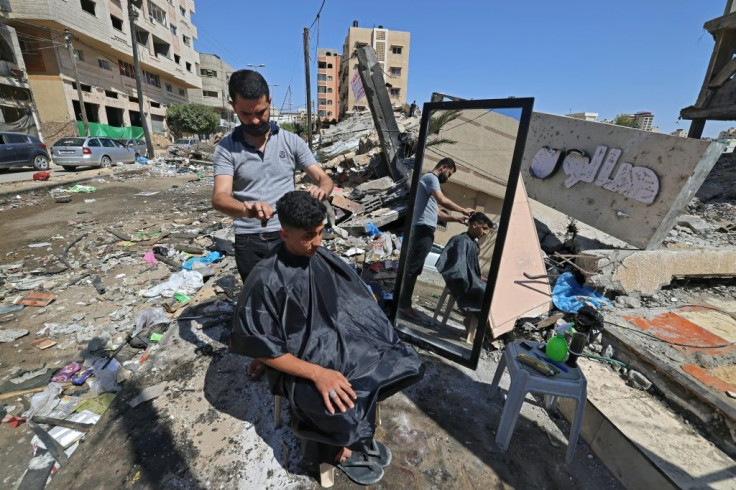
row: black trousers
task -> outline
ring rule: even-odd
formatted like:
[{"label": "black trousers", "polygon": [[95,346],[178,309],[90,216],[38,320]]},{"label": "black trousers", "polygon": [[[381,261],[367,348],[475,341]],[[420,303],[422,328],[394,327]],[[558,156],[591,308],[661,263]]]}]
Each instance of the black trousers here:
[{"label": "black trousers", "polygon": [[235,235],[235,255],[236,263],[240,276],[244,283],[249,273],[258,262],[274,254],[279,246],[282,242],[279,232],[267,232],[263,233],[241,234]]},{"label": "black trousers", "polygon": [[409,255],[407,263],[404,284],[402,285],[401,296],[399,303],[399,308],[407,308],[411,307],[412,297],[417,279],[423,269],[425,259],[431,251],[434,240],[435,229],[429,226],[423,225],[414,226],[409,248]]}]

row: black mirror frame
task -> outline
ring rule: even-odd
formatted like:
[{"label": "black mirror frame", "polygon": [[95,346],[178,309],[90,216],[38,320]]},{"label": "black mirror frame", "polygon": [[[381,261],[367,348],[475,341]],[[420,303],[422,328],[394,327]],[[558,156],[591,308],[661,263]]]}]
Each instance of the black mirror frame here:
[{"label": "black mirror frame", "polygon": [[[486,332],[486,323],[489,313],[507,234],[523,156],[533,108],[534,97],[524,98],[488,99],[423,103],[422,116],[410,193],[410,200],[408,205],[396,285],[394,292],[394,307],[391,313],[391,322],[401,338],[475,371],[478,364],[483,342]],[[513,153],[507,186],[494,249],[487,278],[488,282],[484,296],[477,333],[473,343],[470,358],[465,357],[462,349],[448,342],[439,340],[434,342],[416,336],[397,325],[398,303],[404,278],[414,210],[417,186],[422,173],[425,147],[429,118],[434,111],[441,110],[485,109],[512,109],[521,108],[519,128]]]}]

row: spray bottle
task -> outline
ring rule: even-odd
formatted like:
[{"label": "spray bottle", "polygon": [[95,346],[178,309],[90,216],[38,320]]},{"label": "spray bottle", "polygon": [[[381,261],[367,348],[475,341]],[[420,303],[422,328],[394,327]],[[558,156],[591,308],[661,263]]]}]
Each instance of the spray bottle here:
[{"label": "spray bottle", "polygon": [[568,346],[564,334],[569,331],[573,330],[574,322],[569,322],[560,326],[555,329],[555,335],[546,343],[545,353],[548,358],[554,361],[561,362],[566,359],[568,351]]}]

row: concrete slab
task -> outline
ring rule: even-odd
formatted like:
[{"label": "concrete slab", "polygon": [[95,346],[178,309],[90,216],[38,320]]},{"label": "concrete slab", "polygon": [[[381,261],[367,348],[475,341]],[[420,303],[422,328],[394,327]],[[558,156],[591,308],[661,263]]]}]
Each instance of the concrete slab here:
[{"label": "concrete slab", "polygon": [[646,296],[651,296],[663,286],[669,284],[673,278],[702,277],[736,277],[736,249],[665,250],[643,251],[621,250],[587,250],[586,255],[594,256],[576,259],[576,263],[586,271],[599,271],[598,275],[589,276],[586,282],[590,285],[625,294],[637,292]]},{"label": "concrete slab", "polygon": [[[661,403],[647,393],[627,386],[625,382],[608,368],[598,363],[582,360],[581,365],[588,380],[588,399],[582,435],[596,454],[627,488],[708,488],[723,489],[736,487],[736,462],[711,443]],[[574,404],[563,399],[559,402],[561,410],[568,418],[572,416]]]}]

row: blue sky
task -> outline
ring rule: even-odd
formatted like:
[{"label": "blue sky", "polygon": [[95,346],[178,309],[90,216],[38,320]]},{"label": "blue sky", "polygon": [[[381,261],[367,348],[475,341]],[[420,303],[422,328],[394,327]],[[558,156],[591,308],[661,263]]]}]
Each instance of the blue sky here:
[{"label": "blue sky", "polygon": [[[416,100],[420,107],[436,91],[473,99],[535,96],[535,110],[558,114],[587,111],[599,113],[599,120],[619,114],[650,110],[655,116],[654,123],[665,134],[679,128],[688,129],[690,121],[677,121],[680,109],[696,102],[714,44],[712,36],[701,27],[706,21],[723,14],[726,0],[619,0],[609,3],[595,0],[527,1],[389,1],[353,2],[326,0],[319,21],[311,28],[312,86],[314,98],[316,71],[313,54],[316,46],[341,50],[349,26],[357,19],[361,28],[382,25],[389,29],[412,32],[407,100]],[[280,108],[291,85],[291,104],[304,107],[305,101],[302,31],[312,24],[323,0],[307,0],[275,2],[242,0],[198,0],[193,20],[200,33],[195,45],[197,51],[215,53],[237,69],[249,63],[267,65],[260,69],[270,83],[275,105]],[[704,134],[711,137],[736,122],[708,122]]]}]

